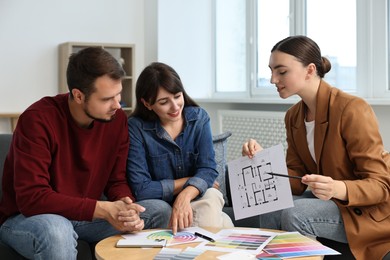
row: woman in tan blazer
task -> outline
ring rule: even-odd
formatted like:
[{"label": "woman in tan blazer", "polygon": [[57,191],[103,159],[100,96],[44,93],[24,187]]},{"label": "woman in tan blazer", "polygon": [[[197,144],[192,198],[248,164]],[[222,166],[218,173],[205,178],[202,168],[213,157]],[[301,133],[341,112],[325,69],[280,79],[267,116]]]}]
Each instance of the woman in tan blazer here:
[{"label": "woman in tan blazer", "polygon": [[[295,207],[261,215],[261,228],[276,228],[289,231],[298,231],[305,235],[321,237],[349,244],[352,252],[357,259],[382,259],[390,250],[390,155],[384,149],[376,117],[372,109],[363,99],[350,95],[330,86],[322,78],[332,68],[329,60],[321,55],[318,45],[307,36],[291,36],[277,43],[272,49],[269,64],[272,74],[271,81],[283,99],[296,94],[303,99],[288,110],[285,117],[288,148],[286,158],[289,175],[302,176],[302,180],[290,179],[293,194],[298,196],[293,198]],[[243,154],[250,157],[263,148],[252,139],[243,145]]]}]

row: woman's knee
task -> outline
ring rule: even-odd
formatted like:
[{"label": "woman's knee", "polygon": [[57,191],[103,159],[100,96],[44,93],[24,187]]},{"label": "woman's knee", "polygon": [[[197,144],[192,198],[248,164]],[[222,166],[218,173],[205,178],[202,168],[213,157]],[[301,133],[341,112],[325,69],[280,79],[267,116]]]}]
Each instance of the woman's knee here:
[{"label": "woman's knee", "polygon": [[282,210],[281,215],[280,224],[281,222],[281,229],[287,231],[297,231],[300,229],[301,221],[299,217],[300,212],[294,207],[290,208],[289,208]]},{"label": "woman's knee", "polygon": [[324,213],[329,206],[332,206],[331,203],[326,203],[318,199],[299,199],[294,201],[294,207],[285,209],[282,211],[281,220],[281,225],[283,230],[290,231],[298,231],[305,234],[313,233],[312,227],[312,223],[314,223],[320,219],[326,217]]},{"label": "woman's knee", "polygon": [[205,202],[211,204],[209,205],[213,207],[218,206],[222,209],[222,208],[224,205],[224,201],[222,193],[218,190],[214,188],[211,188],[207,189],[203,196],[199,199]]}]

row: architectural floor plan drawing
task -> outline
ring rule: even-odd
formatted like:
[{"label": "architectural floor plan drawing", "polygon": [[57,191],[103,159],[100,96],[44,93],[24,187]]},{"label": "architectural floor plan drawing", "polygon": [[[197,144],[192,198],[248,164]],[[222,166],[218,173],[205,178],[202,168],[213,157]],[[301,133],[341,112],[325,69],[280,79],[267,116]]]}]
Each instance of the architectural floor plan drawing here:
[{"label": "architectural floor plan drawing", "polygon": [[235,218],[240,219],[286,208],[293,206],[291,190],[288,178],[280,177],[268,174],[269,173],[283,173],[287,174],[287,170],[282,144],[263,150],[258,153],[251,159],[244,157],[234,160],[228,163],[229,180]]},{"label": "architectural floor plan drawing", "polygon": [[248,207],[257,206],[261,204],[270,203],[278,200],[278,194],[277,187],[275,182],[277,178],[272,175],[267,174],[268,172],[272,172],[271,162],[264,162],[264,164],[257,165],[244,167],[241,172],[237,172],[239,184],[238,188],[242,202],[242,207]]}]

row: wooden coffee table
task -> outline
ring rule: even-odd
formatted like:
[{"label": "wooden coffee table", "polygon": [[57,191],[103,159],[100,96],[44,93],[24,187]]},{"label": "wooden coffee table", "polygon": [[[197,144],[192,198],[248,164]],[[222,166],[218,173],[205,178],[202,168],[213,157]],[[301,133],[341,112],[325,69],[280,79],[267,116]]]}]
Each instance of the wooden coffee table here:
[{"label": "wooden coffee table", "polygon": [[[115,235],[107,238],[101,241],[96,245],[95,250],[95,255],[98,260],[126,260],[130,259],[135,260],[143,260],[152,259],[160,252],[161,248],[118,248],[115,246],[117,242],[121,238],[121,235]],[[216,257],[228,253],[225,252],[207,251],[195,258],[201,260],[218,259]],[[194,243],[189,243],[178,245],[173,246],[169,246],[169,248],[179,248],[184,249],[188,247],[196,247],[200,242],[196,242]],[[311,257],[305,257],[291,258],[294,260],[320,260],[324,258],[321,256],[313,256]],[[203,228],[211,232],[216,233],[221,229],[215,228],[211,228]],[[274,230],[263,230],[265,231],[278,232]],[[247,227],[242,229],[248,229]],[[150,231],[149,229],[144,231]]]}]

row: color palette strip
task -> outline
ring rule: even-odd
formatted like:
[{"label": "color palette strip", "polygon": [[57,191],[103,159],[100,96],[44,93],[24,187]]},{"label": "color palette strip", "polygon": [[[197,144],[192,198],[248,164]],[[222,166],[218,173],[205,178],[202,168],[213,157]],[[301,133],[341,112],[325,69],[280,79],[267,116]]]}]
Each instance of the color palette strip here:
[{"label": "color palette strip", "polygon": [[266,257],[275,256],[283,258],[288,258],[308,256],[323,255],[336,255],[340,253],[330,248],[323,245],[317,241],[309,238],[297,232],[288,232],[276,236],[265,246],[263,250],[265,253],[258,254],[257,257],[261,259]]},{"label": "color palette strip", "polygon": [[259,235],[243,234],[239,234],[235,233],[237,234],[232,234],[218,240],[214,242],[210,242],[206,244],[206,246],[215,247],[222,247],[239,249],[246,250],[255,250],[265,242],[270,237],[268,236]]},{"label": "color palette strip", "polygon": [[215,242],[206,242],[201,244],[196,247],[201,248],[208,250],[228,252],[243,251],[253,254],[258,254],[261,250],[276,234],[268,232],[263,232],[256,230],[222,230],[214,236]]}]

